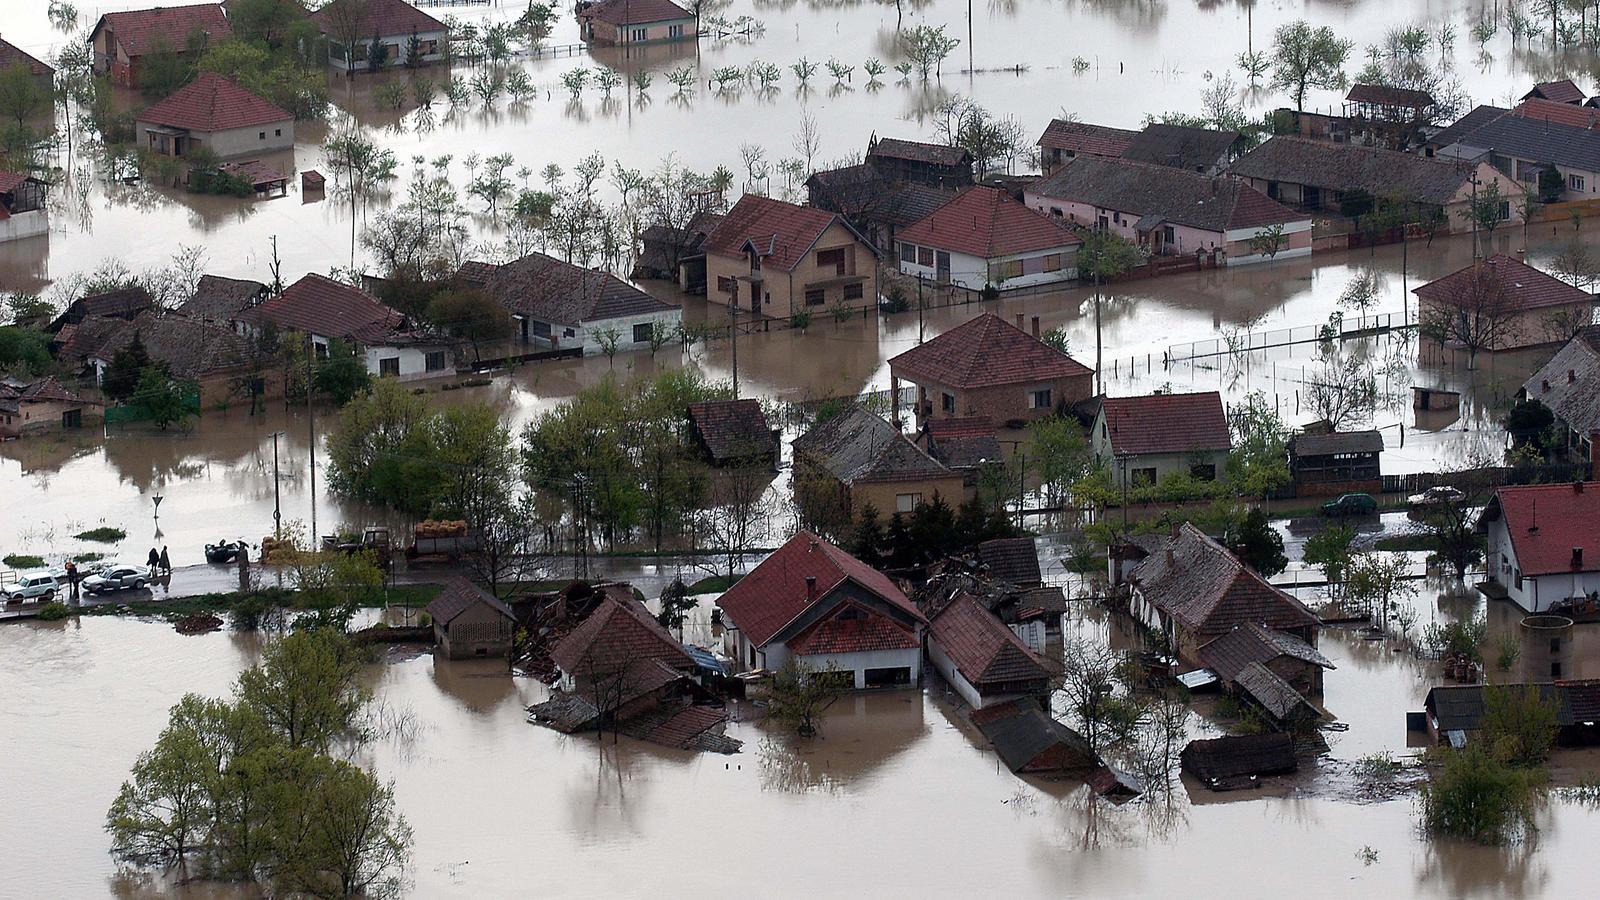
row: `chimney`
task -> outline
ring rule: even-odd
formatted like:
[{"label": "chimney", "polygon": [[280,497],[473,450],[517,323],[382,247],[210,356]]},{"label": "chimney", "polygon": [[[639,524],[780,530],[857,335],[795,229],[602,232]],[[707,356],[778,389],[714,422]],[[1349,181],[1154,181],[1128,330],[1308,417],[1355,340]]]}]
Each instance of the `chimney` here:
[{"label": "chimney", "polygon": [[1544,393],[1548,393],[1550,389],[1550,385],[1549,380],[1545,379],[1541,381],[1541,391]]},{"label": "chimney", "polygon": [[809,541],[809,546],[808,548],[809,552],[815,552],[819,547],[819,543],[817,539],[811,538]]},{"label": "chimney", "polygon": [[1041,334],[1040,323],[1040,317],[1036,315],[1031,317],[1031,330],[1032,336],[1036,339],[1040,338]]},{"label": "chimney", "polygon": [[806,576],[805,580],[806,586],[807,598],[808,602],[815,601],[817,593],[817,580],[815,576]]},{"label": "chimney", "polygon": [[1015,326],[1018,330],[1022,330],[1024,327],[1024,314],[1020,313],[1016,313],[1014,317],[1014,322]]},{"label": "chimney", "polygon": [[1573,483],[1573,490],[1575,494],[1580,494],[1584,493],[1585,485],[1581,479]]},{"label": "chimney", "polygon": [[1175,554],[1171,546],[1168,546],[1165,551],[1165,559],[1166,565],[1169,570],[1175,568]]},{"label": "chimney", "polygon": [[1181,524],[1177,522],[1173,522],[1170,526],[1170,537],[1175,540],[1180,536],[1181,530]]},{"label": "chimney", "polygon": [[1568,383],[1570,384],[1575,382],[1576,378],[1575,373],[1575,369],[1569,369],[1567,374],[1568,376]]},{"label": "chimney", "polygon": [[1575,570],[1581,570],[1583,565],[1583,551],[1581,547],[1573,547],[1571,551],[1571,567]]}]

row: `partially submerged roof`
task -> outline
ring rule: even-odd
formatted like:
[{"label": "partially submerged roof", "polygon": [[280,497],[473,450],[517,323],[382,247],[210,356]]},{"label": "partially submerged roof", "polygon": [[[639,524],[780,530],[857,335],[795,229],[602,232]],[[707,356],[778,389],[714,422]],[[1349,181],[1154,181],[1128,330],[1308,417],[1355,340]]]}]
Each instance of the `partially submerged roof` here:
[{"label": "partially submerged roof", "polygon": [[1594,306],[1593,295],[1508,255],[1496,253],[1412,290],[1421,300],[1441,305],[1480,308],[1494,307],[1503,312],[1550,309],[1578,305]]},{"label": "partially submerged roof", "polygon": [[0,399],[16,402],[53,402],[80,403],[84,401],[77,394],[61,385],[55,376],[46,376],[29,382],[10,379],[0,379]]},{"label": "partially submerged roof", "polygon": [[333,0],[309,16],[327,35],[346,31],[343,24],[348,16],[356,16],[356,27],[349,30],[364,36],[376,34],[383,37],[408,36],[413,32],[424,34],[447,30],[441,22],[403,0]]},{"label": "partially submerged roof", "polygon": [[1589,325],[1570,340],[1543,366],[1523,384],[1527,396],[1544,404],[1567,426],[1584,436],[1600,430],[1600,326]]},{"label": "partially submerged roof", "polygon": [[962,192],[925,218],[904,229],[898,236],[899,241],[953,252],[988,260],[1019,254],[1074,248],[1083,241],[1065,225],[1015,200],[1006,192],[997,188],[976,186]]},{"label": "partially submerged roof", "polygon": [[515,620],[515,616],[510,607],[498,598],[460,576],[451,576],[445,580],[439,592],[425,609],[428,614],[435,622],[447,624],[463,613],[477,605],[484,605],[509,619]]},{"label": "partially submerged roof", "polygon": [[1049,751],[1059,750],[1066,763],[1066,768],[1091,768],[1100,764],[1089,743],[1075,731],[1046,714],[1033,698],[1025,698],[1000,705],[973,711],[971,720],[990,742],[1004,763],[1014,772],[1020,772]]},{"label": "partially submerged roof", "polygon": [[634,25],[696,18],[693,14],[669,0],[603,0],[589,6],[578,13],[579,18],[597,19],[617,26]]},{"label": "partially submerged roof", "polygon": [[263,298],[269,292],[266,285],[257,281],[204,274],[199,280],[192,296],[177,308],[177,312],[187,316],[226,322]]},{"label": "partially submerged roof", "polygon": [[1107,430],[1106,434],[1114,453],[1132,455],[1226,451],[1231,449],[1231,437],[1220,395],[1216,390],[1185,394],[1157,394],[1134,397],[1105,397],[1101,409]]},{"label": "partially submerged roof", "polygon": [[1307,433],[1295,435],[1290,442],[1291,453],[1297,457],[1305,457],[1356,454],[1381,453],[1385,447],[1381,432],[1376,430],[1355,431],[1357,432]]},{"label": "partially submerged roof", "polygon": [[1296,636],[1265,627],[1255,622],[1245,622],[1200,647],[1197,654],[1201,661],[1225,682],[1233,682],[1252,663],[1267,664],[1277,658],[1286,656],[1321,668],[1334,669],[1334,665],[1312,645]]},{"label": "partially submerged roof", "polygon": [[[716,603],[755,646],[760,647],[813,604],[826,600],[833,590],[848,581],[907,613],[915,620],[922,620],[922,614],[888,577],[809,531],[800,531],[721,596]],[[815,579],[815,597],[808,589],[807,577]]]},{"label": "partially submerged roof", "polygon": [[763,269],[792,270],[799,264],[833,224],[839,223],[855,234],[838,215],[820,209],[806,207],[752,194],[745,194],[707,236],[704,244],[706,252],[733,256],[744,255],[751,246],[761,258]]},{"label": "partially submerged roof", "polygon": [[1357,82],[1350,87],[1345,99],[1350,102],[1382,106],[1399,107],[1420,111],[1436,104],[1432,95],[1425,91],[1392,86]]},{"label": "partially submerged roof", "polygon": [[1564,727],[1600,722],[1600,679],[1574,679],[1534,684],[1523,683],[1490,685],[1482,684],[1442,685],[1431,688],[1425,700],[1425,708],[1433,715],[1439,733],[1478,731],[1484,710],[1484,693],[1491,688],[1521,691],[1536,689],[1542,699],[1557,704],[1557,726]]},{"label": "partially submerged roof", "polygon": [[890,423],[861,407],[853,406],[814,426],[793,443],[796,456],[803,456],[821,467],[843,484],[913,481],[951,477],[953,473],[914,444]]},{"label": "partially submerged roof", "polygon": [[1501,487],[1482,513],[1487,522],[1503,517],[1522,577],[1600,571],[1600,482],[1581,482]]},{"label": "partially submerged roof", "polygon": [[730,461],[770,455],[777,449],[777,438],[767,421],[759,401],[754,399],[691,402],[688,407],[688,418],[714,461]]},{"label": "partially submerged roof", "polygon": [[664,313],[679,309],[676,305],[660,300],[607,272],[581,267],[542,253],[533,252],[515,261],[499,266],[489,278],[486,291],[512,313],[564,325],[578,325],[630,317]]},{"label": "partially submerged roof", "polygon": [[293,115],[226,78],[213,72],[202,72],[196,79],[165,98],[137,113],[137,121],[200,132],[213,132],[262,126],[293,120]]},{"label": "partially submerged roof", "polygon": [[897,376],[959,389],[1048,382],[1060,379],[1092,375],[1092,370],[1048,344],[991,313],[984,313],[890,359],[891,371]]},{"label": "partially submerged roof", "polygon": [[693,669],[696,663],[685,650],[631,593],[626,585],[607,586],[599,604],[586,618],[550,650],[551,659],[567,674],[578,676],[594,673],[613,673],[639,660],[659,660],[673,669]]},{"label": "partially submerged roof", "polygon": [[962,593],[933,615],[929,624],[929,640],[940,647],[963,677],[975,687],[1043,680],[1050,676],[1043,664],[1011,629],[969,595]]},{"label": "partially submerged roof", "polygon": [[109,26],[124,51],[132,58],[163,50],[184,52],[191,34],[203,33],[212,46],[233,36],[222,4],[207,3],[182,6],[159,6],[146,9],[104,13],[88,36],[91,43],[102,28]]},{"label": "partially submerged roof", "polygon": [[1292,737],[1284,733],[1230,736],[1212,739],[1191,741],[1181,753],[1182,767],[1204,783],[1212,784],[1243,777],[1291,773],[1297,769]]},{"label": "partially submerged roof", "polygon": [[1285,722],[1300,714],[1317,717],[1318,713],[1308,700],[1276,673],[1259,662],[1249,662],[1236,673],[1233,682],[1242,693],[1257,703],[1276,721]]},{"label": "partially submerged roof", "polygon": [[0,71],[4,71],[12,66],[20,63],[26,67],[30,73],[36,76],[44,76],[53,75],[55,69],[7,41],[0,39]]},{"label": "partially submerged roof", "polygon": [[1373,147],[1327,142],[1292,136],[1277,136],[1265,142],[1233,163],[1228,172],[1238,177],[1292,183],[1340,191],[1363,190],[1375,197],[1392,196],[1438,205],[1450,203],[1474,174],[1474,166]]},{"label": "partially submerged roof", "polygon": [[1281,630],[1297,630],[1318,625],[1320,620],[1297,599],[1272,585],[1189,521],[1180,525],[1175,535],[1158,536],[1151,554],[1130,570],[1129,577],[1137,585],[1145,600],[1173,617],[1186,630],[1201,637],[1224,635],[1239,625],[1254,623]]},{"label": "partially submerged roof", "polygon": [[1231,149],[1240,137],[1239,132],[1160,123],[1151,123],[1136,135],[1119,158],[1126,160],[1202,172],[1226,162]]},{"label": "partially submerged roof", "polygon": [[1286,207],[1252,187],[1232,178],[1210,176],[1183,169],[1118,159],[1079,156],[1028,189],[1029,196],[1075,202],[1210,231],[1250,229],[1307,220],[1309,216]]},{"label": "partially submerged roof", "polygon": [[879,138],[870,145],[867,155],[869,159],[875,157],[890,158],[943,166],[970,166],[972,162],[971,153],[961,148],[947,145],[890,138]]},{"label": "partially submerged roof", "polygon": [[1069,151],[1074,153],[1114,157],[1120,156],[1132,142],[1139,132],[1132,130],[1059,119],[1053,119],[1036,143],[1042,148]]},{"label": "partially submerged roof", "polygon": [[1018,587],[1029,587],[1042,584],[1043,580],[1036,546],[1032,537],[1016,537],[992,539],[979,544],[977,551],[979,562],[986,568],[988,576]]}]

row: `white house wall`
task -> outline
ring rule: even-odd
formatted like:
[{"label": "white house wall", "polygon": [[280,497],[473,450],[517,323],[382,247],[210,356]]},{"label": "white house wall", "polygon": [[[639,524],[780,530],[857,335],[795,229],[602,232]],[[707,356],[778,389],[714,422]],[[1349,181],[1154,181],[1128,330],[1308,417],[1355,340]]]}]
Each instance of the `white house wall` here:
[{"label": "white house wall", "polygon": [[[577,330],[577,337],[562,342],[569,346],[572,340],[581,340],[585,357],[603,354],[597,335],[607,329],[615,329],[619,336],[618,351],[642,350],[649,351],[649,342],[633,342],[634,326],[642,324],[657,324],[669,334],[676,332],[682,320],[682,309],[673,309],[586,323]],[[556,326],[552,326],[552,333],[556,332]]]},{"label": "white house wall", "polygon": [[975,709],[983,709],[983,699],[975,687],[964,678],[955,664],[935,640],[930,639],[928,643],[928,652],[929,660],[945,680],[968,705]]},{"label": "white house wall", "polygon": [[[995,258],[996,263],[1030,259],[1059,254],[1063,260],[1062,268],[1052,272],[1039,272],[1006,279],[994,287],[1002,291],[1038,285],[1071,281],[1076,279],[1075,259],[1077,244],[1043,251],[1009,255]],[[972,290],[981,290],[989,283],[990,261],[976,256],[951,252],[949,280],[951,284]],[[914,277],[921,276],[931,282],[936,281],[938,275],[936,266],[924,266],[902,260],[898,264],[900,272]]]},{"label": "white house wall", "polygon": [[[427,346],[417,347],[366,346],[362,348],[367,371],[374,377],[381,376],[380,360],[397,357],[400,361],[398,379],[402,381],[431,377],[437,377],[454,374],[454,370],[448,348]],[[426,354],[431,351],[442,351],[446,353],[446,368],[430,372],[426,370]]]},{"label": "white house wall", "polygon": [[1508,532],[1504,515],[1489,524],[1486,551],[1486,563],[1493,578],[1503,586],[1509,599],[1522,609],[1531,613],[1546,612],[1555,602],[1600,591],[1600,572],[1559,573],[1536,577],[1524,576],[1519,587],[1517,576],[1520,566]]},{"label": "white house wall", "polygon": [[0,222],[0,243],[27,238],[48,233],[49,225],[46,209],[39,209],[13,214]]},{"label": "white house wall", "polygon": [[[1304,247],[1284,247],[1272,256],[1261,253],[1249,253],[1237,252],[1233,248],[1245,249],[1249,246],[1248,242],[1267,229],[1261,227],[1254,228],[1232,229],[1224,232],[1225,243],[1230,249],[1224,263],[1229,266],[1271,262],[1310,256],[1313,252],[1309,240]],[[1309,233],[1312,229],[1312,223],[1310,219],[1293,222],[1284,223],[1282,234],[1283,242],[1288,243],[1293,234]]]}]

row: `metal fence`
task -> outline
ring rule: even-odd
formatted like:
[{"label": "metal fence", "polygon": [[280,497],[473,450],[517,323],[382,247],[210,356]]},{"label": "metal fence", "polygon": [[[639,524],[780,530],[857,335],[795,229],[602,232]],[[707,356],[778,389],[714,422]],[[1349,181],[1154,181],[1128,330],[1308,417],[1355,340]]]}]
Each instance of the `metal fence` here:
[{"label": "metal fence", "polygon": [[[153,416],[147,407],[136,405],[116,406],[106,408],[104,416],[104,424],[108,426],[126,424],[150,420]],[[184,410],[192,414],[199,414],[201,408],[199,392],[193,392],[183,396],[181,400]]]},{"label": "metal fence", "polygon": [[1336,335],[1330,323],[1325,323],[1270,330],[1229,332],[1222,337],[1168,346],[1164,360],[1169,364],[1217,356],[1246,353],[1336,338],[1342,340],[1365,337],[1413,326],[1409,309],[1401,313],[1387,312],[1346,318],[1339,323]]}]

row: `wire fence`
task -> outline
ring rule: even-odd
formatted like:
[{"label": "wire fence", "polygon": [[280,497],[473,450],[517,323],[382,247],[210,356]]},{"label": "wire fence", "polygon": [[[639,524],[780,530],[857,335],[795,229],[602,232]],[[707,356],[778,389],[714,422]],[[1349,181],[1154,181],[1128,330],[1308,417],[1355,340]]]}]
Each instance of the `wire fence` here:
[{"label": "wire fence", "polygon": [[1367,337],[1414,326],[1409,309],[1401,313],[1385,312],[1342,319],[1337,323],[1325,323],[1257,331],[1238,331],[1226,333],[1220,337],[1168,346],[1164,359],[1170,364],[1217,356],[1247,353],[1281,347],[1333,339],[1343,340]]}]

